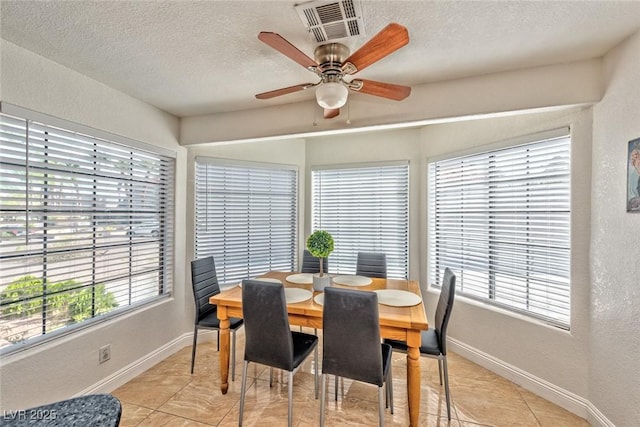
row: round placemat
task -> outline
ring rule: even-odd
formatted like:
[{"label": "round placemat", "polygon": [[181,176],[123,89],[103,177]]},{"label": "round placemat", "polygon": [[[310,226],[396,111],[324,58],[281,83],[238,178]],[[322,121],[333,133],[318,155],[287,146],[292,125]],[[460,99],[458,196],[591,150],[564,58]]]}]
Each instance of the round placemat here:
[{"label": "round placemat", "polygon": [[299,288],[285,288],[285,297],[287,304],[292,304],[301,302],[305,301],[309,299],[313,296],[312,292],[308,290]]},{"label": "round placemat", "polygon": [[399,307],[406,307],[418,305],[422,302],[421,298],[416,294],[412,292],[396,289],[384,289],[375,291],[378,295],[378,302],[385,305]]},{"label": "round placemat", "polygon": [[299,274],[295,274],[287,276],[286,279],[289,282],[297,284],[312,284],[313,282],[313,274],[311,273],[297,273]]},{"label": "round placemat", "polygon": [[333,282],[340,285],[351,286],[356,286],[354,287],[362,286],[366,286],[372,283],[372,279],[368,277],[355,275],[340,275],[342,276],[337,276],[333,278]]},{"label": "round placemat", "polygon": [[324,293],[319,293],[321,294],[317,294],[314,298],[314,302],[319,305],[324,305]]}]

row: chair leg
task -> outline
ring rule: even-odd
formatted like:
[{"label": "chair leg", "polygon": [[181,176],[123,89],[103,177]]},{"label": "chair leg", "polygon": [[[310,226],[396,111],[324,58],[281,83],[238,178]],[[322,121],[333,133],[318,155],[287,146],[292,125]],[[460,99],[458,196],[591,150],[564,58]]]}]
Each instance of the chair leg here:
[{"label": "chair leg", "polygon": [[386,389],[389,402],[390,410],[391,414],[394,414],[393,395],[393,383],[392,366],[389,366],[388,375],[388,377],[386,381]]},{"label": "chair leg", "polygon": [[243,368],[242,378],[241,395],[240,401],[239,418],[239,427],[241,427],[242,426],[244,407],[246,387],[247,370],[249,361],[244,361]]},{"label": "chair leg", "polygon": [[236,330],[233,330],[232,333],[233,336],[231,353],[232,373],[232,381],[235,381],[235,368],[236,356],[235,358],[236,352]]},{"label": "chair leg", "polygon": [[335,400],[337,403],[338,397],[338,376],[335,376]]},{"label": "chair leg", "polygon": [[195,373],[194,372],[194,365],[196,352],[197,338],[198,329],[196,324],[194,331],[193,341],[192,352],[191,370],[191,374]]},{"label": "chair leg", "polygon": [[384,394],[383,387],[378,387],[378,391],[379,411],[379,426],[383,427],[384,425],[384,406],[385,408],[384,401]]},{"label": "chair leg", "polygon": [[314,350],[314,363],[315,367],[314,378],[314,385],[315,395],[316,401],[318,398],[318,347],[317,344]]},{"label": "chair leg", "polygon": [[220,329],[218,329],[217,332],[217,350],[219,353],[220,349]]},{"label": "chair leg", "polygon": [[324,426],[325,407],[326,383],[326,374],[322,373],[320,381],[321,382],[320,403],[320,427]]},{"label": "chair leg", "polygon": [[292,414],[293,392],[293,371],[289,371],[288,393],[288,427],[292,427]]},{"label": "chair leg", "polygon": [[440,383],[441,387],[443,384],[443,378],[442,363],[442,359],[438,359],[439,375]]},{"label": "chair leg", "polygon": [[269,386],[270,388],[273,387],[273,373],[274,371],[272,367],[270,367],[270,377]]},{"label": "chair leg", "polygon": [[449,421],[451,419],[450,402],[450,393],[449,386],[448,373],[447,360],[446,356],[442,359],[443,365],[444,375],[445,389],[447,408],[447,413]]}]

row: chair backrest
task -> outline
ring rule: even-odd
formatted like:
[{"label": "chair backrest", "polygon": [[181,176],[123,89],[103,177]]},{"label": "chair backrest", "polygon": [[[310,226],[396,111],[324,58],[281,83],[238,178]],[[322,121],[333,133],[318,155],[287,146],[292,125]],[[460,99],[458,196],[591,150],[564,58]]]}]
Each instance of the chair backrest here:
[{"label": "chair backrest", "polygon": [[192,284],[196,309],[196,324],[200,319],[217,310],[217,306],[209,304],[209,297],[220,293],[219,285],[216,273],[214,258],[210,256],[208,257],[199,259],[191,262],[191,270]]},{"label": "chair backrest", "polygon": [[377,293],[371,292],[328,287],[324,292],[323,323],[323,351],[322,372],[382,386],[384,380],[382,354],[380,337],[379,318]]},{"label": "chair backrest", "polygon": [[358,275],[376,278],[387,278],[387,270],[386,255],[382,253],[377,253],[359,252],[357,258],[356,276]]},{"label": "chair backrest", "polygon": [[[318,273],[320,270],[319,264],[320,265],[319,259],[313,256],[308,250],[304,250],[303,256],[303,260],[301,268],[301,273]],[[328,258],[323,258],[322,262],[323,266],[323,272],[328,272]]]},{"label": "chair backrest", "polygon": [[446,341],[447,327],[453,306],[455,294],[455,288],[456,276],[448,267],[445,268],[442,286],[436,310],[435,319],[435,325],[439,346],[443,355],[446,355]]},{"label": "chair backrest", "polygon": [[242,280],[242,302],[246,344],[245,345],[245,360],[262,364],[289,371],[293,370],[293,341],[288,319],[284,289],[282,283],[274,283],[255,280]]}]

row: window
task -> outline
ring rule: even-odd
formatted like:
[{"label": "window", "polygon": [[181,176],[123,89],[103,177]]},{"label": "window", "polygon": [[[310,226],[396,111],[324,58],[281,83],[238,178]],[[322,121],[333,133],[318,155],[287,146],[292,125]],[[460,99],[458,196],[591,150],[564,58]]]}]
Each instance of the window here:
[{"label": "window", "polygon": [[316,168],[312,171],[313,203],[312,216],[313,230],[322,229],[331,233],[334,239],[334,251],[329,257],[329,269],[332,273],[345,274],[354,274],[356,270],[357,253],[361,251],[385,253],[387,258],[387,272],[389,277],[400,278],[408,278],[408,252],[409,166],[407,162],[402,163],[346,167]]},{"label": "window", "polygon": [[534,137],[535,142],[487,152],[429,163],[429,282],[438,287],[445,267],[449,267],[457,274],[457,293],[545,320],[560,327],[568,328],[570,309],[570,138],[565,129]]},{"label": "window", "polygon": [[0,346],[5,353],[74,329],[79,326],[169,294],[171,289],[173,260],[173,191],[174,158],[66,129],[88,129],[34,112],[40,119],[34,120],[6,114],[0,114],[0,264]]},{"label": "window", "polygon": [[251,278],[271,270],[296,271],[297,209],[297,168],[290,166],[268,165],[231,162],[223,160],[199,157],[196,161],[195,189],[196,193],[195,234],[195,258],[214,256],[218,279],[223,284],[235,284],[244,279]]}]

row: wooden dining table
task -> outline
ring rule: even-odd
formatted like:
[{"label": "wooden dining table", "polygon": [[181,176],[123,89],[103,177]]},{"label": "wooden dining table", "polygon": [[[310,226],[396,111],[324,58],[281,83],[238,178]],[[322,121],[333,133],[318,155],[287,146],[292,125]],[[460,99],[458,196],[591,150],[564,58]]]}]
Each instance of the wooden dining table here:
[{"label": "wooden dining table", "polygon": [[[423,303],[408,307],[401,307],[379,304],[379,318],[381,337],[398,340],[407,341],[407,389],[410,426],[419,426],[420,396],[420,359],[421,331],[429,328]],[[226,395],[228,388],[230,349],[230,340],[229,317],[242,318],[242,288],[236,286],[211,297],[209,302],[218,306],[217,311],[220,322],[220,354],[221,392]],[[291,325],[322,329],[323,306],[315,302],[313,297],[305,301],[286,305]],[[386,289],[396,289],[408,291],[416,294],[422,298],[418,282],[410,280],[373,278],[370,285],[357,287],[338,285],[334,286],[367,291]],[[283,272],[273,271],[259,277],[279,279],[285,287],[297,287],[313,291],[312,284],[298,284],[289,282],[285,279],[296,272]]]}]

